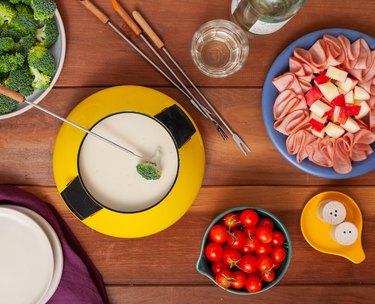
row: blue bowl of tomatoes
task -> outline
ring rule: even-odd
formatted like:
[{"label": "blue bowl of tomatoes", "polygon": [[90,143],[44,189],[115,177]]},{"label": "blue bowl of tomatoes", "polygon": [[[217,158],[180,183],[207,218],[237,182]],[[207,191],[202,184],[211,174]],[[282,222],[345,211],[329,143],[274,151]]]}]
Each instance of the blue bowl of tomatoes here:
[{"label": "blue bowl of tomatoes", "polygon": [[274,215],[268,211],[255,207],[237,207],[222,213],[215,218],[206,230],[203,239],[199,258],[196,265],[198,272],[207,277],[218,286],[227,291],[235,294],[244,295],[258,294],[269,289],[277,284],[285,274],[290,264],[292,253],[291,239],[287,230],[281,221]]}]

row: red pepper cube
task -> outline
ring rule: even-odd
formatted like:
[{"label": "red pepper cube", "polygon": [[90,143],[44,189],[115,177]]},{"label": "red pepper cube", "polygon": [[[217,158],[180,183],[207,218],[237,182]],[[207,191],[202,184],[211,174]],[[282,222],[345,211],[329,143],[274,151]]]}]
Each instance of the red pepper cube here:
[{"label": "red pepper cube", "polygon": [[305,95],[305,99],[308,106],[310,107],[315,101],[320,99],[320,98],[324,96],[318,87],[312,87]]},{"label": "red pepper cube", "polygon": [[326,76],[326,72],[325,71],[316,76],[314,80],[317,85],[325,83],[331,80],[330,78]]},{"label": "red pepper cube", "polygon": [[345,107],[345,98],[344,94],[341,94],[339,95],[332,100],[331,103],[332,106],[336,106]]},{"label": "red pepper cube", "polygon": [[320,132],[324,129],[325,125],[322,123],[312,118],[311,118],[309,122],[311,125],[313,130],[318,131],[316,132]]},{"label": "red pepper cube", "polygon": [[360,105],[346,105],[346,107],[345,108],[349,116],[356,116],[360,113],[361,107]]}]

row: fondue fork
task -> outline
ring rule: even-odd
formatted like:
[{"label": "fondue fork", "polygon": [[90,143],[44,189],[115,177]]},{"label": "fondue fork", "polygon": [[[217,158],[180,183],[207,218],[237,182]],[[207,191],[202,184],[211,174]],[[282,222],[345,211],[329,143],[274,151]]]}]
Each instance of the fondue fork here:
[{"label": "fondue fork", "polygon": [[[183,94],[187,97],[192,104],[204,117],[209,119],[215,127],[225,141],[228,137],[225,132],[215,119],[211,115],[209,111],[203,106],[193,97],[177,84],[156,64],[141,50],[124,35],[110,20],[108,16],[107,16],[94,5],[91,1],[87,0],[80,0],[80,2],[100,20],[103,24],[108,25],[124,40],[139,54],[150,64],[161,74],[170,82]],[[133,22],[136,27],[140,30],[138,26]],[[131,19],[129,15],[130,21]]]},{"label": "fondue fork", "polygon": [[[231,128],[225,121],[221,115],[219,114],[211,103],[200,90],[199,90],[177,62],[166,48],[164,43],[148,23],[142,16],[138,11],[134,11],[133,16],[136,21],[143,30],[150,38],[157,48],[164,51],[164,52],[170,60],[176,67],[185,78],[192,86],[195,90],[205,102],[222,124],[232,136],[234,140],[237,144],[246,157],[247,156],[247,152],[251,152],[251,149],[247,145]],[[111,1],[117,1],[113,0]]]},{"label": "fondue fork", "polygon": [[[112,5],[114,9],[119,15],[127,25],[134,33],[137,37],[141,37],[141,38],[148,47],[155,55],[165,67],[174,77],[194,101],[205,113],[205,117],[210,120],[225,141],[228,137],[224,130],[214,117],[213,118],[209,110],[202,105],[195,97],[193,93],[188,89],[184,83],[173,70],[142,33],[142,30],[148,34],[147,32],[137,20],[136,18],[135,18],[138,23],[142,28],[139,27],[132,19],[122,6],[116,0],[112,0]],[[197,89],[193,83],[193,85],[197,91]],[[185,79],[187,77],[184,75]]]},{"label": "fondue fork", "polygon": [[0,87],[0,93],[6,96],[15,100],[20,103],[24,102],[35,108],[44,112],[82,131],[92,136],[125,152],[143,160],[145,162],[152,162],[147,160],[143,157],[128,149],[102,136],[83,127],[73,122],[54,113],[32,102],[27,100],[24,96],[18,93],[1,86]]}]

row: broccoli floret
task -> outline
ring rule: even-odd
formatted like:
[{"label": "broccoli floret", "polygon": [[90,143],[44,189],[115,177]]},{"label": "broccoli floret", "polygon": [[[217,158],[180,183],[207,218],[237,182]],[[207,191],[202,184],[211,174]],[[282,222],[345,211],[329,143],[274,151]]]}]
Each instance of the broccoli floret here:
[{"label": "broccoli floret", "polygon": [[156,164],[152,162],[142,162],[138,164],[137,163],[136,169],[139,174],[144,178],[147,180],[155,180],[160,179],[161,175],[161,173],[158,169]]},{"label": "broccoli floret", "polygon": [[2,37],[9,37],[13,38],[14,41],[17,42],[23,37],[22,33],[15,29],[10,27],[3,28],[0,35]]},{"label": "broccoli floret", "polygon": [[30,0],[10,0],[8,1],[14,4],[18,4],[22,3],[28,5],[30,5]]},{"label": "broccoli floret", "polygon": [[4,25],[2,24],[7,23],[11,22],[11,20],[17,16],[17,12],[15,8],[12,4],[7,1],[0,1],[0,25]]},{"label": "broccoli floret", "polygon": [[32,87],[36,89],[43,90],[47,89],[49,85],[51,82],[51,77],[44,74],[40,72],[36,69],[34,68],[30,68],[30,71],[31,73],[34,77],[34,79],[32,83]]},{"label": "broccoli floret", "polygon": [[4,86],[14,91],[20,92],[22,95],[27,96],[32,94],[34,90],[33,86],[32,88],[33,77],[30,72],[28,67],[27,66],[23,66],[22,68],[10,72],[8,78],[4,80]]},{"label": "broccoli floret", "polygon": [[31,16],[19,14],[15,18],[14,17],[10,23],[10,26],[21,32],[22,35],[31,35],[29,34],[35,35],[38,25],[37,21],[32,18],[34,17]]},{"label": "broccoli floret", "polygon": [[15,50],[17,49],[18,45],[13,39],[14,38],[8,37],[2,37],[4,38],[0,38],[0,54]]},{"label": "broccoli floret", "polygon": [[39,44],[47,48],[49,48],[55,44],[58,39],[59,34],[57,25],[54,19],[54,18],[46,20],[45,19],[43,27],[39,28],[37,31],[36,35],[36,39],[40,42]]},{"label": "broccoli floret", "polygon": [[15,7],[18,13],[18,15],[26,15],[32,18],[33,18],[33,11],[29,5],[21,4],[16,4]]},{"label": "broccoli floret", "polygon": [[9,113],[13,111],[17,108],[18,102],[6,96],[0,94],[0,114],[4,114]]},{"label": "broccoli floret", "polygon": [[36,39],[34,36],[30,35],[28,36],[22,37],[20,41],[19,42],[19,50],[23,55],[27,57],[29,51],[36,43]]},{"label": "broccoli floret", "polygon": [[37,20],[43,20],[50,19],[54,16],[56,8],[56,3],[52,0],[30,0],[30,5],[33,10],[34,14],[34,18]]},{"label": "broccoli floret", "polygon": [[29,51],[28,56],[28,61],[30,68],[33,68],[48,76],[52,76],[55,72],[56,63],[54,58],[52,54],[45,47],[37,45],[37,46],[32,47]]},{"label": "broccoli floret", "polygon": [[17,69],[23,65],[25,59],[22,54],[21,54],[17,52],[13,54],[8,54],[0,55],[0,73],[6,73]]}]

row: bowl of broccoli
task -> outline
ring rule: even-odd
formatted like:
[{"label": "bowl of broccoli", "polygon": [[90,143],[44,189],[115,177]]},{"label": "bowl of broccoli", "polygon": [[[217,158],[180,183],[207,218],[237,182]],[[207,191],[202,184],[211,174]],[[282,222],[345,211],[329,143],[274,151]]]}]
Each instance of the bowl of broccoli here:
[{"label": "bowl of broccoli", "polygon": [[[0,0],[0,85],[24,95],[30,101],[34,103],[39,103],[50,91],[56,82],[61,72],[65,57],[66,43],[65,32],[61,16],[58,11],[54,0]],[[33,107],[25,103],[20,104],[14,100],[1,94],[0,97],[0,119],[9,118],[23,113]]]}]

